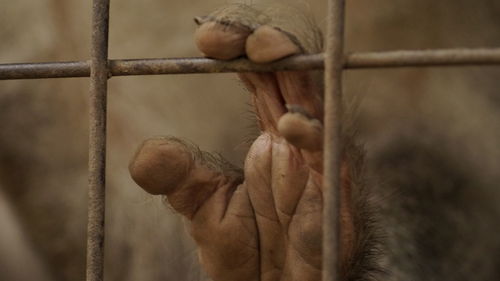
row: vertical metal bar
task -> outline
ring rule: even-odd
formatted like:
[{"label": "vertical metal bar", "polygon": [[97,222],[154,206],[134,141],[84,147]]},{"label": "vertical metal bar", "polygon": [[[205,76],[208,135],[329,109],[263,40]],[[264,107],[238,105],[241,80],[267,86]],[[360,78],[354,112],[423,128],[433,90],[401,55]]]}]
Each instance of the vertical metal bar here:
[{"label": "vertical metal bar", "polygon": [[325,54],[325,109],[324,122],[325,126],[324,139],[324,195],[323,218],[323,268],[322,281],[340,281],[340,250],[341,246],[340,241],[340,222],[339,218],[340,208],[340,172],[342,148],[341,137],[342,99],[342,80],[343,60],[344,20],[345,0],[328,0],[328,20]]},{"label": "vertical metal bar", "polygon": [[105,195],[106,135],[106,115],[107,91],[108,69],[108,35],[109,13],[109,0],[93,0],[92,30],[91,63],[90,77],[89,142],[89,188],[87,242],[87,260],[86,281],[103,281],[104,241]]}]

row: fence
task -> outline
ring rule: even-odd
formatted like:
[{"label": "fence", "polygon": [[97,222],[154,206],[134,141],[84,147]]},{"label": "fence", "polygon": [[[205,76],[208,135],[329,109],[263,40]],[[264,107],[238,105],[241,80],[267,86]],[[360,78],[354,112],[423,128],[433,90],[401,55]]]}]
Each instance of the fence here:
[{"label": "fence", "polygon": [[422,66],[477,65],[500,64],[500,48],[482,49],[455,49],[378,52],[343,54],[345,0],[329,0],[327,36],[325,52],[321,54],[296,56],[274,63],[263,65],[258,65],[243,59],[226,62],[202,58],[118,60],[108,60],[109,0],[93,0],[91,61],[0,64],[0,80],[11,79],[61,78],[68,77],[90,77],[90,131],[89,154],[89,205],[87,243],[87,281],[103,281],[105,189],[107,81],[111,76],[201,73],[264,71],[325,69],[325,98],[324,181],[325,191],[323,217],[324,221],[323,248],[323,281],[339,280],[339,262],[337,256],[339,245],[339,224],[338,220],[339,206],[338,194],[341,144],[340,139],[341,123],[340,116],[342,72],[347,69]]}]

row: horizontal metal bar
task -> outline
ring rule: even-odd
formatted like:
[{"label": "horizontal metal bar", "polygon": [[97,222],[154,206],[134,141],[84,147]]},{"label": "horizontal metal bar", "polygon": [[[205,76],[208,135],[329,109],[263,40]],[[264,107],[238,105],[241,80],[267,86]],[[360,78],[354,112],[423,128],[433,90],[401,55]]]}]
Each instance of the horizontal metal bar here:
[{"label": "horizontal metal bar", "polygon": [[444,49],[422,50],[405,50],[397,51],[375,52],[354,53],[346,55],[346,58],[344,67],[349,69],[370,68],[395,67],[411,67],[434,66],[478,65],[496,65],[500,64],[500,48],[481,49],[477,48],[475,49]]},{"label": "horizontal metal bar", "polygon": [[291,70],[314,69],[323,69],[323,54],[316,54],[314,55],[306,55],[293,57],[269,64],[259,64],[253,63],[246,59],[238,59],[230,61],[220,61],[204,58],[157,59],[121,60],[111,61],[110,65],[111,71],[113,76],[154,74],[176,74],[199,73],[216,73],[239,72],[257,72],[280,71]]},{"label": "horizontal metal bar", "polygon": [[[303,55],[290,58],[270,64],[255,64],[246,59],[238,59],[230,61],[221,61],[205,58],[181,58],[159,59],[139,59],[117,60],[110,60],[109,64],[110,72],[110,76],[147,75],[170,74],[210,73],[245,72],[251,71],[260,72],[282,70],[323,69],[323,54],[316,54],[314,55]],[[90,63],[87,61],[74,61],[70,62],[25,63],[15,64],[0,64],[0,80],[13,79],[63,78],[66,77],[89,77],[90,73]]]},{"label": "horizontal metal bar", "polygon": [[[239,72],[259,72],[292,70],[323,69],[323,54],[296,56],[268,64],[256,64],[244,59],[240,59],[229,61],[221,61],[204,58],[141,59],[121,60],[110,60],[110,76],[143,75],[171,74],[206,73]],[[391,51],[377,52],[363,52],[344,55],[344,68],[352,69],[406,67],[443,66],[472,65],[500,65],[500,48],[491,48],[489,49],[458,49],[424,50]],[[86,61],[71,61],[69,62],[29,63],[9,64],[0,64],[0,80],[14,79],[60,78],[67,77],[90,77],[90,63]]]},{"label": "horizontal metal bar", "polygon": [[0,80],[13,79],[26,79],[49,78],[79,77],[90,77],[90,61],[70,61],[68,62],[59,62],[37,63],[2,64],[0,64]]}]

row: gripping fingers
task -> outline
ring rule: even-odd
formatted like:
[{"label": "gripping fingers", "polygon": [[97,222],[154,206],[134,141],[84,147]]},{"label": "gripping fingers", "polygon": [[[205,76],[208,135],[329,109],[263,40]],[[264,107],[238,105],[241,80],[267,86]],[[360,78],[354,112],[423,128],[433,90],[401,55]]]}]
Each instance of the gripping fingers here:
[{"label": "gripping fingers", "polygon": [[[301,43],[292,33],[296,31],[296,26],[290,26],[282,23],[288,22],[275,17],[281,13],[271,10],[261,11],[251,6],[240,4],[233,4],[217,10],[206,17],[196,17],[195,21],[199,26],[195,33],[195,42],[198,48],[205,56],[217,59],[227,60],[246,55],[253,61],[259,63],[267,63],[292,55],[306,52]],[[309,47],[307,51],[317,52],[318,50]]]},{"label": "gripping fingers", "polygon": [[196,17],[194,21],[198,24],[198,28],[195,33],[195,42],[198,48],[205,56],[217,59],[227,60],[236,58],[245,55],[245,50],[246,40],[256,27],[262,23],[265,19],[260,16],[260,12],[249,6],[241,4],[228,5],[215,11],[209,15],[204,17]]}]

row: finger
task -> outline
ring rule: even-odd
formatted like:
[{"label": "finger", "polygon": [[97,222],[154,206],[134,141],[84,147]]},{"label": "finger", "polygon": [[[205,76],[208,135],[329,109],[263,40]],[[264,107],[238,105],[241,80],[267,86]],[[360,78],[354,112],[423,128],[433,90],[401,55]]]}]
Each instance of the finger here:
[{"label": "finger", "polygon": [[278,2],[274,3],[266,3],[266,7],[262,12],[270,20],[264,23],[269,26],[271,26],[275,29],[280,31],[286,35],[291,41],[301,49],[301,53],[305,53],[309,54],[322,52],[322,36],[321,31],[311,16],[308,7],[301,5],[295,5],[294,1],[289,1],[284,5]]},{"label": "finger", "polygon": [[195,33],[195,42],[198,48],[205,56],[217,59],[227,60],[239,57],[245,55],[245,45],[246,39],[251,32],[249,29],[238,25],[226,25],[213,21],[204,23],[199,27]]},{"label": "finger", "polygon": [[320,121],[314,118],[300,106],[296,105],[285,105],[289,110],[289,112],[283,115],[278,122],[278,132],[285,138],[287,142],[296,147],[300,152],[300,154],[308,166],[318,173],[322,173],[323,157],[322,158],[323,146],[323,127]]},{"label": "finger", "polygon": [[[145,141],[138,149],[129,166],[130,173],[134,181],[146,191],[152,194],[162,194],[167,196],[169,202],[176,211],[191,219],[196,212],[204,203],[211,196],[222,186],[231,191],[242,181],[242,171],[220,158],[199,150],[196,146],[172,137],[157,137]],[[226,203],[221,208],[213,211],[217,214],[224,211]]]},{"label": "finger", "polygon": [[251,60],[258,63],[266,63],[281,59],[291,55],[298,54],[303,52],[298,44],[294,43],[289,36],[282,31],[267,25],[263,25],[255,30],[248,38],[246,42],[246,50],[248,58]]},{"label": "finger", "polygon": [[322,44],[322,37],[321,32],[308,14],[306,7],[297,6],[290,3],[283,5],[279,3],[274,4],[266,4],[266,8],[262,12],[268,20],[263,23],[247,38],[246,49],[248,57],[254,62],[263,63],[271,62],[291,55],[306,53],[316,53],[321,52]]},{"label": "finger", "polygon": [[[282,5],[282,3],[268,4],[263,13],[269,17],[269,22],[255,30],[253,34],[248,37],[247,44],[247,52],[249,57],[252,58],[252,50],[256,49],[260,53],[266,53],[269,60],[280,59],[290,55],[301,54],[312,54],[322,52],[322,36],[321,32],[308,12],[307,7],[299,4],[289,3]],[[284,71],[275,73],[280,92],[285,104],[299,104],[316,119],[321,120],[323,115],[322,86],[322,73],[319,71]],[[249,48],[252,38],[261,37],[260,40],[252,40],[256,42],[254,48]]]},{"label": "finger", "polygon": [[249,91],[253,93],[251,97],[254,108],[258,117],[259,127],[262,131],[269,131],[275,133],[277,132],[277,123],[279,119],[286,111],[283,101],[279,91],[279,87],[277,81],[273,73],[241,73],[238,75]]},{"label": "finger", "polygon": [[259,24],[259,13],[250,6],[238,4],[229,5],[215,11],[208,16],[195,18],[195,21],[199,26],[195,33],[195,42],[198,48],[205,56],[218,59],[227,60],[239,57],[245,55],[245,47],[247,38]]},{"label": "finger", "polygon": [[278,130],[283,137],[291,144],[298,148],[310,151],[318,151],[322,149],[323,143],[323,127],[319,120],[313,118],[298,105],[287,105],[289,112],[283,115],[278,122]]}]

